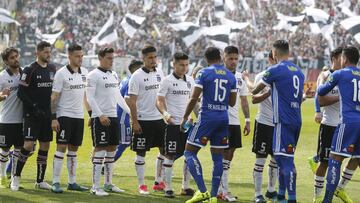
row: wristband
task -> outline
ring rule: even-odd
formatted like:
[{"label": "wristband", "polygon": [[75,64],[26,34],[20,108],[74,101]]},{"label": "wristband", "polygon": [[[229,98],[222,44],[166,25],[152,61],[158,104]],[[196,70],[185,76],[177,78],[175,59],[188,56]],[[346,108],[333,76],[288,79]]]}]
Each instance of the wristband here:
[{"label": "wristband", "polygon": [[58,119],[57,118],[57,117],[56,113],[52,113],[51,115],[51,119],[54,120]]},{"label": "wristband", "polygon": [[88,114],[91,118],[92,113],[91,109],[89,112],[88,110]]},{"label": "wristband", "polygon": [[166,110],[163,114],[163,118],[166,120],[170,119],[171,116]]}]

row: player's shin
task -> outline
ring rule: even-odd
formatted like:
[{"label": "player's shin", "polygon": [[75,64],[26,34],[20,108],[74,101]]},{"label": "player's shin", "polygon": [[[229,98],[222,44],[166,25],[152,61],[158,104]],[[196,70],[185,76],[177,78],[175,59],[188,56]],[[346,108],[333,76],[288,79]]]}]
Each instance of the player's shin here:
[{"label": "player's shin", "polygon": [[144,185],[145,183],[145,157],[137,155],[135,161],[135,165],[138,181],[138,185]]},{"label": "player's shin", "polygon": [[228,178],[229,172],[231,161],[229,160],[224,159],[222,160],[223,162],[222,166],[223,168],[223,173],[221,179],[221,189],[219,190],[219,194],[220,192],[224,193],[228,193]]},{"label": "player's shin", "polygon": [[264,167],[266,160],[266,158],[256,158],[255,165],[253,171],[253,175],[255,190],[255,197],[262,195],[261,188],[262,188],[263,172]]},{"label": "player's shin", "polygon": [[104,159],[106,152],[105,150],[100,150],[102,151],[98,151],[94,152],[93,161],[92,159],[93,165],[93,189],[100,188],[101,169]]},{"label": "player's shin", "polygon": [[77,152],[75,151],[68,151],[67,154],[67,160],[68,178],[68,182],[69,184],[73,184],[76,183],[76,178],[77,160]]},{"label": "player's shin", "polygon": [[164,159],[165,157],[159,153],[156,160],[156,164],[155,177],[155,184],[159,183],[163,181],[163,165]]},{"label": "player's shin", "polygon": [[53,164],[53,184],[56,183],[60,183],[61,171],[64,157],[64,153],[62,152],[56,151],[54,155]]},{"label": "player's shin", "polygon": [[278,166],[274,157],[270,161],[269,165],[268,176],[268,184],[267,191],[271,193],[271,192],[275,192],[276,181],[278,178]]},{"label": "player's shin", "polygon": [[106,154],[104,164],[104,171],[105,185],[112,185],[113,170],[114,166],[114,161],[115,151],[110,151],[112,152],[107,151]]},{"label": "player's shin", "polygon": [[212,153],[212,159],[214,164],[213,169],[212,178],[212,182],[211,197],[216,197],[218,192],[222,175],[223,171],[223,166],[222,162],[223,156],[221,153]]},{"label": "player's shin", "polygon": [[165,174],[164,181],[165,179],[165,191],[173,190],[172,189],[172,181],[173,165],[174,161],[171,159],[169,159],[165,157],[165,159],[163,163]]},{"label": "player's shin", "polygon": [[9,159],[9,151],[6,151],[2,149],[0,149],[0,167],[1,173],[0,171],[1,175],[0,173],[1,178],[5,178],[6,174],[6,165]]},{"label": "player's shin", "polygon": [[191,174],[188,167],[186,160],[184,160],[183,169],[182,187],[182,189],[186,189],[190,188],[190,184]]},{"label": "player's shin", "polygon": [[328,164],[328,171],[326,180],[327,180],[325,197],[324,198],[323,202],[326,203],[331,203],[333,198],[334,192],[339,182],[340,176],[340,174],[341,162],[330,158]]},{"label": "player's shin", "polygon": [[39,183],[43,182],[44,181],[45,171],[46,173],[47,161],[48,151],[40,150],[40,148],[38,152],[37,163],[37,178],[36,182]]},{"label": "player's shin", "polygon": [[[194,152],[189,151],[185,151],[184,154],[184,155],[186,159],[189,170],[195,181],[197,185],[200,192],[202,193],[206,192],[206,187],[203,179],[202,168],[199,160]],[[220,165],[221,169],[223,168]],[[220,179],[219,177],[219,181],[220,183]]]}]

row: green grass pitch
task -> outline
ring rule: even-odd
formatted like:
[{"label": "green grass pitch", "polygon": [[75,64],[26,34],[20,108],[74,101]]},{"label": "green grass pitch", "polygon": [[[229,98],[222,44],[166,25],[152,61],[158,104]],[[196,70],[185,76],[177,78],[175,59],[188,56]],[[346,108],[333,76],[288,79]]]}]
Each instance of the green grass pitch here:
[{"label": "green grass pitch", "polygon": [[[127,191],[123,194],[112,194],[107,197],[96,197],[86,192],[70,192],[66,191],[62,194],[54,194],[48,191],[34,189],[34,185],[36,173],[36,155],[30,158],[24,168],[22,178],[21,185],[25,188],[17,192],[13,192],[8,189],[0,189],[0,202],[23,202],[21,203],[33,202],[124,202],[128,203],[133,202],[145,203],[146,202],[184,202],[186,198],[178,196],[173,199],[165,199],[161,193],[151,192],[150,196],[140,196],[137,192],[137,180],[134,165],[134,161],[135,153],[127,149],[121,158],[116,162],[114,173],[113,183]],[[313,175],[308,166],[306,159],[316,152],[317,140],[317,133],[319,125],[314,122],[313,100],[306,100],[302,107],[303,117],[303,124],[295,158],[297,170],[297,192],[298,202],[307,203],[312,202],[313,190]],[[251,150],[253,133],[248,136],[243,138],[243,148],[236,151],[231,167],[230,175],[229,179],[231,192],[239,198],[238,202],[248,203],[253,201],[254,191],[252,173],[255,157]],[[90,155],[92,148],[90,133],[88,128],[86,128],[83,146],[79,149],[78,158],[77,181],[81,184],[90,187],[92,178],[92,165],[90,159]],[[211,179],[212,163],[209,148],[207,147],[199,151],[199,157],[202,164],[204,177],[209,189],[211,186]],[[146,182],[150,190],[154,180],[154,171],[157,149],[154,149],[147,153],[146,160]],[[355,202],[360,202],[360,173],[356,172],[353,177],[352,181],[348,184],[347,191]],[[178,195],[181,185],[181,174],[183,162],[180,158],[174,165],[174,170],[173,187]],[[50,184],[52,179],[52,163],[55,146],[55,142],[52,142],[48,160],[47,170],[45,180]],[[67,181],[67,176],[66,161],[64,161],[62,173],[62,186],[65,188]],[[251,104],[252,131],[253,129],[253,120],[257,110],[257,106]],[[266,189],[267,179],[267,166],[264,172],[264,178],[263,193]],[[191,184],[193,188],[197,188],[192,180]],[[335,203],[342,202],[338,199],[334,198]],[[243,122],[242,112],[240,114]]]}]

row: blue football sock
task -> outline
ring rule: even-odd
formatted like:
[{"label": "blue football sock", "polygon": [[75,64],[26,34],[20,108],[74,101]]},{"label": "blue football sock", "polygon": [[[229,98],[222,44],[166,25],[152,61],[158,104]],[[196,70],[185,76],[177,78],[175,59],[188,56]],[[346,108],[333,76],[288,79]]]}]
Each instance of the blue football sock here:
[{"label": "blue football sock", "polygon": [[324,198],[323,203],[331,203],[333,198],[334,192],[336,190],[340,177],[341,162],[334,160],[330,158],[328,162],[328,166],[327,179],[326,190]]},{"label": "blue football sock", "polygon": [[195,181],[198,187],[198,188],[202,193],[207,191],[203,178],[202,172],[202,168],[197,156],[195,153],[189,151],[185,151],[184,154],[184,155],[186,159],[189,170]]},{"label": "blue football sock", "polygon": [[284,169],[283,162],[281,158],[283,156],[279,156],[277,155],[275,156],[274,156],[278,165],[279,170],[279,174],[278,178],[279,182],[278,199],[285,199],[286,187],[286,183],[284,177]]},{"label": "blue football sock", "polygon": [[216,153],[212,153],[212,158],[214,165],[213,167],[212,182],[211,197],[216,197],[218,192],[222,175],[223,171],[223,162],[222,164],[223,155],[221,154]]},{"label": "blue football sock", "polygon": [[288,193],[288,200],[296,200],[296,176],[297,176],[295,167],[294,162],[294,158],[292,157],[283,157],[284,164],[283,162],[284,168],[284,180],[286,184]]},{"label": "blue football sock", "polygon": [[116,151],[114,158],[115,162],[116,161],[121,157],[123,153],[129,145],[127,144],[119,144]]}]

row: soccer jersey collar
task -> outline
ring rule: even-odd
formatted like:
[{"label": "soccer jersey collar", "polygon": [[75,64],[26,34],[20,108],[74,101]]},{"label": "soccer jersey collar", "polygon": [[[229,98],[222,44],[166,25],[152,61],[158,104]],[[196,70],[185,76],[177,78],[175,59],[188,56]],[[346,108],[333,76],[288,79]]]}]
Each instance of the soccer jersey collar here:
[{"label": "soccer jersey collar", "polygon": [[156,72],[157,71],[156,68],[153,68],[153,71],[146,69],[148,68],[142,67],[142,69],[145,73]]},{"label": "soccer jersey collar", "polygon": [[[11,68],[6,68],[6,72],[11,76],[15,75],[14,74],[10,69]],[[20,67],[19,69],[19,74],[23,73],[22,72],[22,70]]]},{"label": "soccer jersey collar", "polygon": [[175,78],[179,80],[179,79],[183,79],[186,83],[186,75],[183,76],[183,78],[180,77],[175,74],[175,72],[172,73]]},{"label": "soccer jersey collar", "polygon": [[[65,66],[67,67],[68,71],[72,74],[74,74],[75,73],[70,66],[70,65]],[[81,74],[81,69],[79,66],[78,71],[78,73]]]},{"label": "soccer jersey collar", "polygon": [[99,70],[105,73],[108,72],[112,73],[112,71],[111,70],[107,70],[103,68],[99,67],[98,68]]}]

